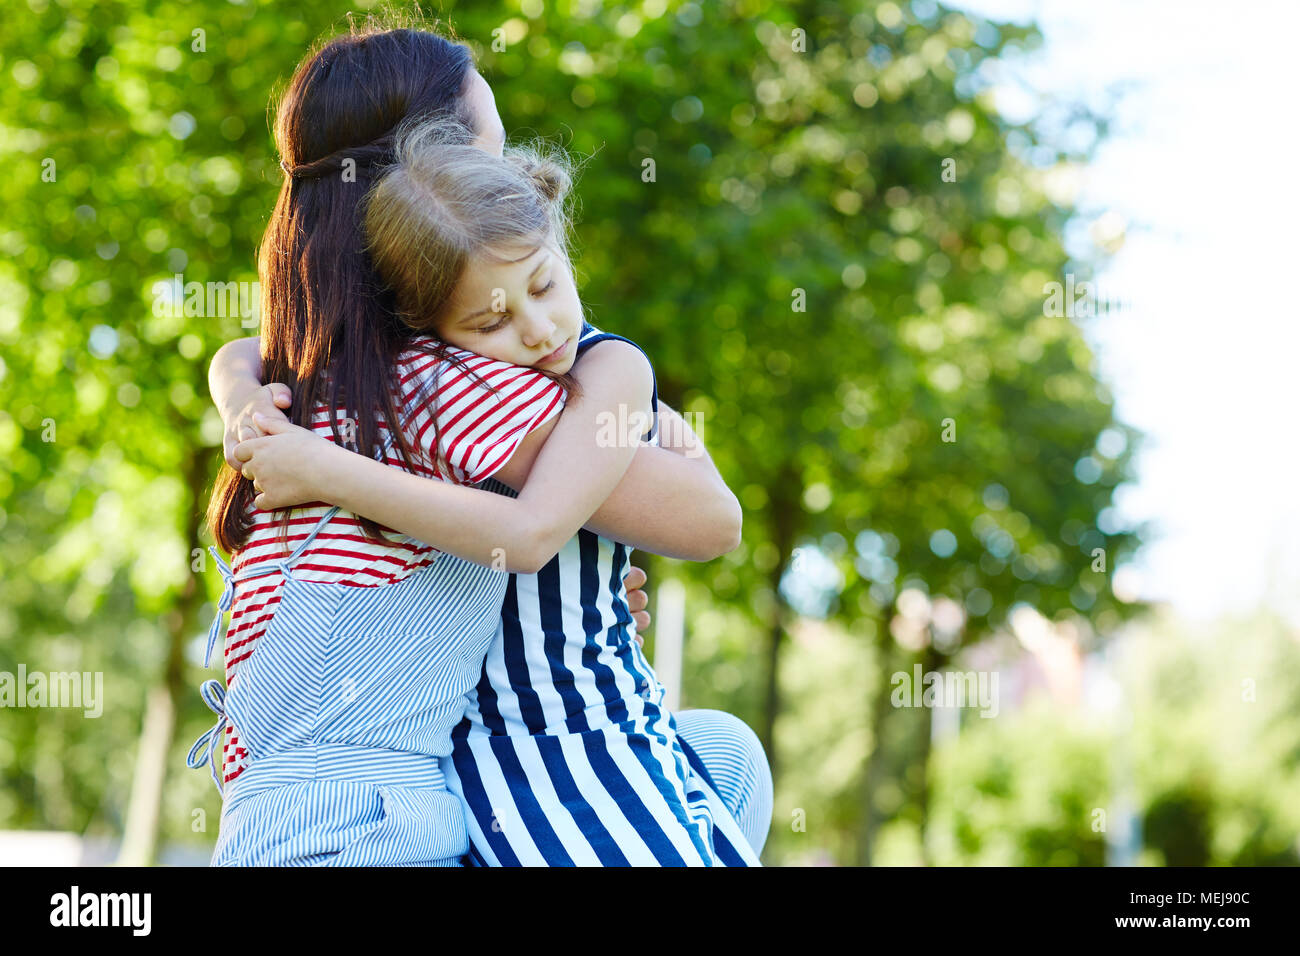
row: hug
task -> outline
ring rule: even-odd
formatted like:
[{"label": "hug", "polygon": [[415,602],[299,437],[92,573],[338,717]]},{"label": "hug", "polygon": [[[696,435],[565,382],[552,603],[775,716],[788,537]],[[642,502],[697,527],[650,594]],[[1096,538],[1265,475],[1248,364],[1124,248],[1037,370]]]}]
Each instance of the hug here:
[{"label": "hug", "polygon": [[[327,42],[301,62],[279,105],[274,132],[284,177],[261,247],[262,336],[227,344],[212,363],[211,390],[227,427],[227,456],[208,510],[225,587],[207,644],[210,659],[226,609],[225,682],[206,681],[201,692],[218,720],[190,751],[189,766],[209,764],[224,801],[213,865],[650,865],[758,865],[772,815],[772,781],[762,746],[746,724],[722,711],[672,711],[637,636],[635,548],[679,559],[711,561],[739,543],[741,508],[683,417],[659,401],[652,364],[638,345],[587,322],[570,257],[571,166],[558,148],[509,145],[491,92],[465,47],[429,31],[370,27]],[[610,441],[610,420],[639,425]]]}]

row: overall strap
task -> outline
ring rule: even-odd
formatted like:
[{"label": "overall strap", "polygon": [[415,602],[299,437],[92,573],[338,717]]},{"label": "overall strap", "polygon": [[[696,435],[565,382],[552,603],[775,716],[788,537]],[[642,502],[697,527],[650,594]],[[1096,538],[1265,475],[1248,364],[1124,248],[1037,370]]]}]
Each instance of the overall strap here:
[{"label": "overall strap", "polygon": [[[307,536],[288,557],[275,564],[286,578],[292,578],[291,567],[301,556],[333,517],[342,509],[338,506],[333,506],[321,517],[316,525]],[[374,457],[382,463],[385,459],[386,454],[392,443],[392,435],[389,431],[385,436],[378,451]]]},{"label": "overall strap", "polygon": [[[332,507],[320,520],[307,537],[288,558],[281,561],[265,562],[250,568],[244,568],[236,575],[214,546],[208,548],[216,563],[223,580],[223,587],[209,631],[205,649],[204,668],[208,668],[224,614],[231,610],[236,582],[270,574],[279,569],[286,577],[290,576],[289,568],[301,555],[340,508]],[[386,435],[377,457],[382,462],[392,441],[391,433]]]},{"label": "overall strap", "polygon": [[[290,567],[301,555],[340,508],[335,506],[330,508],[313,529],[288,558],[279,562],[266,562],[251,568],[245,568],[236,575],[214,546],[209,548],[223,579],[223,588],[209,632],[203,666],[208,667],[223,617],[232,607],[235,582],[265,575],[279,569],[290,579]],[[229,722],[225,709],[225,690],[217,680],[207,680],[200,687],[201,696],[211,711],[217,715],[217,722],[196,741],[187,755],[186,761],[188,766],[196,769],[208,762],[211,766],[212,777],[220,793],[224,790],[217,764],[222,732]],[[385,437],[375,458],[382,462],[393,440],[390,432]]]},{"label": "overall strap", "polygon": [[212,778],[220,794],[224,791],[217,763],[219,752],[221,748],[221,734],[228,722],[228,718],[225,712],[225,690],[217,680],[208,679],[200,687],[201,697],[212,712],[219,716],[213,727],[200,736],[187,755],[185,764],[192,769],[197,769],[210,762]]}]

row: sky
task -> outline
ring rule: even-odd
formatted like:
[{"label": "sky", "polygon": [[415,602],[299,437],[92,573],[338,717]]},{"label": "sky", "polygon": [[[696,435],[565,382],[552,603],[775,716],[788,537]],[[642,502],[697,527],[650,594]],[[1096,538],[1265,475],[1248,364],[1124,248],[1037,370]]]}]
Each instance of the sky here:
[{"label": "sky", "polygon": [[1146,599],[1170,602],[1181,615],[1203,619],[1269,606],[1300,626],[1300,243],[1300,131],[1300,85],[1294,76],[1300,32],[1300,2],[1260,0],[1230,4],[1183,0],[963,0],[948,5],[997,20],[1036,21],[1046,41],[1040,49],[1009,62],[998,77],[998,108],[1017,122],[1052,101],[1105,102],[1106,91],[1124,89],[1113,110],[1114,128],[1080,178],[1078,204],[1085,212],[1070,231],[1069,250],[1084,253],[1094,231],[1124,229],[1124,243],[1097,275],[1101,292],[1124,300],[1125,307],[1084,324],[1121,419],[1147,434],[1137,460],[1137,479],[1116,495],[1120,518],[1152,524],[1144,549],[1114,583]]}]

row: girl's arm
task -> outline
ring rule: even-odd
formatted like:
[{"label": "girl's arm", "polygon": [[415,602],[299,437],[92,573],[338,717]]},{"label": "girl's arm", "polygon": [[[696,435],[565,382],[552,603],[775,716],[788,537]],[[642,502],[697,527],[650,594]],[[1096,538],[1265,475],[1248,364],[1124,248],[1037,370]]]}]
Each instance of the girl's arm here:
[{"label": "girl's arm", "polygon": [[228,417],[227,413],[234,410],[242,404],[239,400],[260,385],[261,371],[260,340],[257,336],[229,341],[219,348],[209,367],[208,380],[211,396],[224,420]]},{"label": "girl's arm", "polygon": [[[252,418],[257,413],[272,421],[289,422],[281,410],[291,406],[291,389],[280,383],[260,384],[262,373],[259,337],[249,337],[228,342],[218,350],[209,368],[209,386],[212,397],[223,420],[225,458],[232,468],[239,470],[243,463],[233,457],[233,448],[246,437],[260,435],[262,431]],[[627,599],[639,632],[647,630],[652,622],[647,609],[648,600],[643,589],[646,579],[645,571],[633,566],[624,580],[628,591]],[[535,457],[538,445],[531,450],[530,461]]]},{"label": "girl's arm", "polygon": [[259,422],[270,435],[241,443],[236,451],[244,473],[260,492],[255,505],[270,510],[308,501],[325,500],[468,560],[519,573],[536,573],[553,557],[613,491],[637,452],[629,442],[599,442],[602,411],[620,407],[648,415],[646,397],[651,393],[652,375],[643,353],[627,343],[610,342],[593,352],[576,375],[585,394],[569,401],[557,424],[549,422],[534,432],[550,431],[517,498],[419,477],[349,451],[303,428],[265,420]]}]

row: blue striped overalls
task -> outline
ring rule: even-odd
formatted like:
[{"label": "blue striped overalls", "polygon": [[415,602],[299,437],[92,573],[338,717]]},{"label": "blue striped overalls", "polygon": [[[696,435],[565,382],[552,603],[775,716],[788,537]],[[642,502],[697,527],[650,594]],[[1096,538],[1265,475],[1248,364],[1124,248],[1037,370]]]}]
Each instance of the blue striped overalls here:
[{"label": "blue striped overalls", "polygon": [[209,761],[219,790],[218,755],[227,720],[236,727],[249,756],[244,770],[225,787],[219,834],[211,865],[459,865],[470,844],[460,800],[448,790],[438,759],[452,753],[450,733],[467,707],[466,693],[479,678],[484,655],[496,633],[507,575],[443,553],[430,565],[391,585],[370,587],[303,581],[293,576],[292,566],[339,509],[331,508],[287,559],[256,564],[235,576],[213,548],[225,585],[204,658],[209,661],[223,612],[231,607],[235,584],[278,571],[285,576],[279,604],[254,653],[243,663],[229,695],[217,680],[205,681],[200,693],[219,719],[193,746],[186,761],[194,769]]}]

